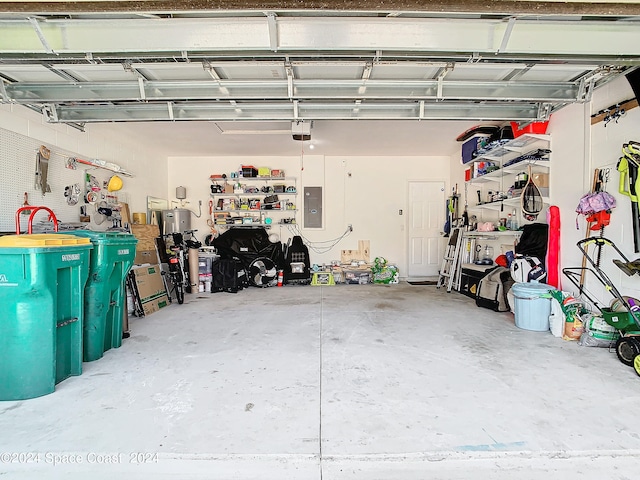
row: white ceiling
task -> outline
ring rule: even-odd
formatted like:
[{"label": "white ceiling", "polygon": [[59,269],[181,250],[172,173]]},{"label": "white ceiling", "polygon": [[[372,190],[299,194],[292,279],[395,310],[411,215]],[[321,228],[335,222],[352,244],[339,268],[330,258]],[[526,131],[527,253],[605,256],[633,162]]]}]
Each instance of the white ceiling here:
[{"label": "white ceiling", "polygon": [[[32,107],[51,123],[68,123],[80,129],[111,130],[151,142],[169,156],[231,155],[368,155],[451,155],[460,149],[454,138],[473,125],[545,119],[568,104],[589,101],[594,90],[640,65],[640,9],[619,4],[595,12],[584,4],[569,7],[546,4],[542,13],[537,2],[472,2],[477,11],[462,3],[449,2],[452,11],[438,11],[428,3],[418,9],[391,5],[359,10],[350,7],[313,9],[300,2],[297,9],[252,7],[230,10],[196,7],[198,0],[187,0],[172,7],[173,2],[131,2],[131,11],[117,10],[107,2],[35,4],[13,3],[15,10],[0,8],[0,100]],[[313,122],[310,141],[300,142],[291,138],[291,121]]]},{"label": "white ceiling", "polygon": [[[450,156],[459,151],[460,145],[455,139],[459,134],[478,123],[461,121],[387,121],[353,120],[349,121],[314,121],[311,131],[311,141],[293,141],[289,122],[272,122],[268,124],[269,130],[282,130],[287,133],[264,134],[259,132],[265,128],[257,123],[238,122],[234,124],[223,122],[143,122],[108,124],[94,124],[87,126],[88,131],[105,129],[126,137],[143,139],[170,156],[272,156],[299,156],[303,148],[305,155],[383,156],[410,155]],[[226,131],[239,130],[238,134],[221,133],[219,125]]]},{"label": "white ceiling", "polygon": [[88,123],[158,121],[220,121],[427,120],[526,121],[541,120],[568,104],[587,101],[595,89],[640,63],[640,15],[556,15],[493,13],[485,14],[402,11],[274,10],[156,10],[149,11],[48,13],[40,11],[0,14],[0,99],[41,110],[48,121],[84,125]]}]

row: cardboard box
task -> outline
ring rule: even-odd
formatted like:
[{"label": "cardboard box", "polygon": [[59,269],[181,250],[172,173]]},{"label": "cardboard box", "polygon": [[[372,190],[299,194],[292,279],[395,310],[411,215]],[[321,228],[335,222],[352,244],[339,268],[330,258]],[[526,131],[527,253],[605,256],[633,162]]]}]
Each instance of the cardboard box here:
[{"label": "cardboard box", "polygon": [[161,275],[160,265],[156,264],[150,266],[140,267],[132,269],[133,274],[138,295],[143,310],[145,315],[149,315],[169,305],[169,300],[167,294]]},{"label": "cardboard box", "polygon": [[158,264],[158,258],[156,250],[140,250],[136,249],[136,255],[134,260],[134,264],[138,265],[147,264]]},{"label": "cardboard box", "polygon": [[532,173],[532,177],[533,181],[539,188],[544,187],[549,187],[549,174],[547,173]]},{"label": "cardboard box", "polygon": [[131,231],[132,233],[138,241],[136,247],[136,251],[146,251],[155,250],[155,238],[159,236],[159,225],[141,224],[131,224]]}]

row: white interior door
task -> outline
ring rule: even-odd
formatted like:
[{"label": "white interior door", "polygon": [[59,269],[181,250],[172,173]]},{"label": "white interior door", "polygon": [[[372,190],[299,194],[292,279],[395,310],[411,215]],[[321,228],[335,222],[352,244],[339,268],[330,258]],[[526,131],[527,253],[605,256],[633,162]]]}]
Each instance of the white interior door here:
[{"label": "white interior door", "polygon": [[415,182],[411,181],[409,185],[409,226],[408,230],[409,244],[409,259],[407,276],[411,278],[430,276],[437,276],[442,262],[444,240],[441,235],[445,220],[445,183],[441,181],[433,181]]}]

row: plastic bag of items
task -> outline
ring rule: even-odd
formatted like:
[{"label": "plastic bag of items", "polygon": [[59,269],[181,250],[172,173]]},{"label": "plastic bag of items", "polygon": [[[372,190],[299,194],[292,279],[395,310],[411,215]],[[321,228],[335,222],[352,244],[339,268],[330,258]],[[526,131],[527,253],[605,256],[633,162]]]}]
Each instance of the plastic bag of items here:
[{"label": "plastic bag of items", "polygon": [[[569,293],[556,290],[550,290],[550,296],[559,302],[563,316],[564,314],[564,321],[560,323],[563,327],[562,332],[562,339],[570,341],[579,340],[584,331],[584,325],[581,317],[587,312],[582,302],[575,298]],[[550,325],[555,325],[555,323],[558,319],[554,317],[553,322],[550,317]],[[552,326],[552,333],[556,329]]]},{"label": "plastic bag of items", "polygon": [[584,327],[584,331],[581,335],[577,345],[608,348],[614,345],[619,337],[618,331],[613,327],[606,323],[603,318],[593,313],[589,312],[580,317]]},{"label": "plastic bag of items", "polygon": [[371,269],[373,276],[373,283],[378,284],[399,284],[399,277],[398,268],[393,265],[388,265],[387,260],[383,257],[375,257],[374,264]]}]

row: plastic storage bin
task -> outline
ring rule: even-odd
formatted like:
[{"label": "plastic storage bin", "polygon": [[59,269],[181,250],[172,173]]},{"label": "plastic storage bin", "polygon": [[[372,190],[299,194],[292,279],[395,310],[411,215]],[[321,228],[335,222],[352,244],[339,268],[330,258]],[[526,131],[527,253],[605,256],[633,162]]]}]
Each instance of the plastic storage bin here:
[{"label": "plastic storage bin", "polygon": [[534,331],[548,331],[550,327],[549,318],[551,311],[551,299],[548,293],[553,287],[546,284],[533,282],[529,283],[515,283],[512,288],[515,301],[514,315],[515,313],[515,325],[519,328]]},{"label": "plastic storage bin", "polygon": [[88,239],[62,234],[36,234],[32,235],[15,235],[0,237],[0,400],[22,400],[53,393],[55,385],[67,378],[82,373],[82,355],[83,291],[88,277],[90,252],[92,245]]},{"label": "plastic storage bin", "polygon": [[511,126],[514,134],[514,139],[526,133],[533,134],[544,134],[546,133],[549,121],[535,121],[530,123],[522,128],[518,128],[518,122],[511,122]]},{"label": "plastic storage bin", "polygon": [[83,360],[88,362],[100,359],[108,349],[121,347],[122,342],[122,321],[126,304],[125,279],[135,259],[137,239],[131,234],[115,232],[97,232],[85,230],[75,230],[72,234],[90,240],[93,246],[90,256],[89,277],[84,290],[84,302],[85,318],[83,332]]}]

